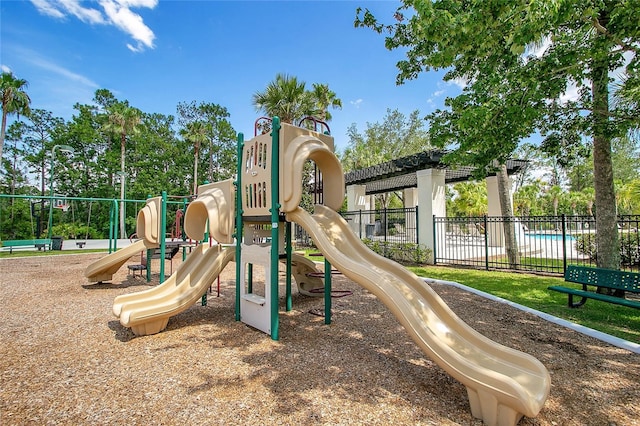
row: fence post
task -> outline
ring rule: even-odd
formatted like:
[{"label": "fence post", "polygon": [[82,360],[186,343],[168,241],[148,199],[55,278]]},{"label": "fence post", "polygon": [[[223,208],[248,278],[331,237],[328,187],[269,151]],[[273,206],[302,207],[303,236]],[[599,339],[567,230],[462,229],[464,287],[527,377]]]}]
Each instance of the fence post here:
[{"label": "fence post", "polygon": [[362,241],[362,225],[363,227],[362,218],[362,209],[359,209],[359,237]]},{"label": "fence post", "polygon": [[[387,231],[388,233],[387,226],[388,218],[387,214],[388,214],[386,206],[383,210],[383,218],[382,223],[384,230],[384,238],[385,244],[387,241]],[[385,255],[386,253],[386,247],[385,249]]]},{"label": "fence post", "polygon": [[484,215],[483,218],[484,230],[485,260],[485,269],[489,271],[489,264],[488,245],[488,234],[487,230],[488,228],[488,224],[487,215]]},{"label": "fence post", "polygon": [[563,251],[563,275],[566,271],[567,266],[566,239],[566,215],[563,213],[561,216],[562,243],[563,247],[562,249]]},{"label": "fence post", "polygon": [[[437,254],[437,237],[436,239],[437,233],[436,220],[436,216],[434,213],[432,221],[433,233],[433,262],[434,266],[436,264]],[[417,221],[417,206],[416,208],[416,223]]]},{"label": "fence post", "polygon": [[420,241],[419,234],[419,221],[418,206],[415,206],[415,234],[416,236],[415,238],[415,242],[418,246]]}]

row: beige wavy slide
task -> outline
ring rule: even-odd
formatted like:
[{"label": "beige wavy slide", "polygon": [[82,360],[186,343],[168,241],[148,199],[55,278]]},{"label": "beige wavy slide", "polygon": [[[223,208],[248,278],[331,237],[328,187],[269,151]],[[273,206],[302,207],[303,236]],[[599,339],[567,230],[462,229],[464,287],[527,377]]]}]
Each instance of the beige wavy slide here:
[{"label": "beige wavy slide", "polygon": [[159,230],[160,226],[159,216],[161,213],[161,197],[147,199],[146,205],[139,212],[137,216],[137,234],[141,239],[127,247],[123,248],[95,261],[88,266],[85,271],[85,276],[89,282],[98,282],[111,281],[113,276],[129,258],[146,249],[151,249],[159,247],[161,234]]},{"label": "beige wavy slide", "polygon": [[133,256],[147,249],[144,240],[140,240],[124,248],[118,250],[90,264],[85,271],[85,275],[89,282],[100,282],[111,281],[114,274]]},{"label": "beige wavy slide", "polygon": [[548,395],[550,387],[550,376],[545,367],[535,357],[494,342],[477,332],[461,320],[425,282],[410,271],[398,264],[374,253],[361,242],[338,213],[324,206],[316,206],[313,216],[300,208],[287,213],[287,219],[296,222],[306,230],[328,260],[346,276],[377,296],[392,312],[424,353],[449,374],[467,387],[473,417],[482,419],[487,425],[514,425],[524,416],[533,417],[538,414]]},{"label": "beige wavy slide", "polygon": [[123,326],[131,328],[134,334],[140,336],[158,333],[166,328],[169,318],[176,315],[190,307],[204,294],[229,262],[233,260],[235,255],[235,248],[216,246],[210,247],[206,244],[201,244],[188,256],[171,277],[161,284],[148,290],[116,297],[114,301],[113,312]]}]

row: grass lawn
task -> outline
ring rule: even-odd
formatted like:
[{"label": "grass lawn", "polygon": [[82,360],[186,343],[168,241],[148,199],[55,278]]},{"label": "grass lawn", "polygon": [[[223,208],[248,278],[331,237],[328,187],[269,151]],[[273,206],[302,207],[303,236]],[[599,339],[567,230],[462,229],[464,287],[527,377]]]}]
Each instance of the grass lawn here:
[{"label": "grass lawn", "polygon": [[17,249],[11,253],[8,251],[0,251],[0,258],[32,257],[41,256],[60,255],[75,254],[98,253],[102,252],[106,253],[109,251],[106,249],[88,249],[66,250],[61,251],[57,250],[53,250],[41,251],[35,250]]},{"label": "grass lawn", "polygon": [[583,306],[579,308],[568,308],[567,303],[567,295],[551,291],[546,288],[551,285],[565,285],[562,278],[540,276],[529,274],[462,269],[458,269],[447,267],[426,266],[422,267],[408,267],[419,276],[456,282],[546,313],[636,343],[640,343],[640,310],[594,300],[590,300]]},{"label": "grass lawn", "polygon": [[[489,271],[439,266],[427,266],[415,267],[411,266],[407,268],[422,277],[427,277],[442,280],[453,281],[551,315],[615,336],[636,343],[640,343],[640,311],[635,309],[589,299],[586,304],[579,308],[568,308],[567,303],[567,295],[547,290],[547,287],[553,285],[573,285],[564,282],[563,278],[540,276],[532,274]],[[309,256],[314,261],[323,262],[324,258],[320,256]],[[304,255],[315,254],[319,250],[307,250]]]}]

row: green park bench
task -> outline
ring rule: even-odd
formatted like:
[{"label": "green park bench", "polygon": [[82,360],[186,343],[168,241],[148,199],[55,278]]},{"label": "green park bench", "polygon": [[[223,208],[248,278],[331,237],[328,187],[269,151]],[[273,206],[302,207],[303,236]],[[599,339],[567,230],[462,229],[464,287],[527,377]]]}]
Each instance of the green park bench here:
[{"label": "green park bench", "polygon": [[[640,294],[640,273],[616,270],[570,265],[565,272],[565,281],[573,283],[582,284],[582,288],[580,289],[561,286],[551,286],[547,288],[550,290],[568,294],[568,306],[574,308],[584,305],[589,298],[602,301],[634,308],[640,309],[640,299],[635,300],[627,298],[618,297],[601,293],[595,291],[598,287],[603,288],[617,290],[622,290],[629,293]],[[573,296],[578,296],[582,298],[579,302],[574,303]],[[590,290],[589,286],[594,287],[594,290]]]},{"label": "green park bench", "polygon": [[51,249],[51,239],[29,239],[25,240],[4,240],[1,242],[3,250],[7,248],[11,254],[14,249],[29,248],[37,248],[40,252],[40,250],[44,250]]}]

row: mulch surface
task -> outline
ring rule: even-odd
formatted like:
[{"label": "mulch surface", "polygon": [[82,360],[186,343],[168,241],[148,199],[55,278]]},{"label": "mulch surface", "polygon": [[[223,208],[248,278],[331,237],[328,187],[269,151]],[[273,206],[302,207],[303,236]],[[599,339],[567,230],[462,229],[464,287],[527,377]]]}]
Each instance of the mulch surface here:
[{"label": "mulch surface", "polygon": [[[169,320],[167,330],[152,336],[136,337],[115,318],[111,311],[115,296],[151,288],[144,278],[128,275],[125,266],[114,276],[113,284],[88,284],[82,272],[99,254],[0,259],[0,293],[3,299],[0,314],[0,425],[97,424],[166,425],[170,424],[377,425],[482,425],[471,416],[465,388],[423,355],[386,307],[370,294],[343,276],[334,276],[334,289],[352,291],[351,295],[333,300],[333,324],[325,325],[321,316],[323,300],[293,293],[293,311],[285,312],[282,297],[279,341],[235,320],[235,269],[231,262],[221,276],[219,298],[214,287],[206,307],[197,304]],[[538,357],[550,371],[552,382],[550,397],[536,419],[523,418],[520,425],[640,425],[640,356],[556,325],[510,307],[446,285],[431,285],[462,319],[488,338]],[[157,284],[158,260],[152,277]],[[180,262],[174,259],[174,271]]]}]

